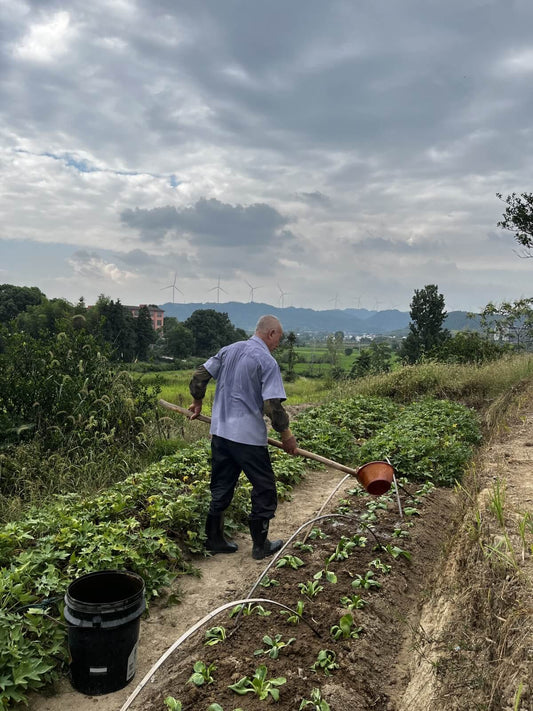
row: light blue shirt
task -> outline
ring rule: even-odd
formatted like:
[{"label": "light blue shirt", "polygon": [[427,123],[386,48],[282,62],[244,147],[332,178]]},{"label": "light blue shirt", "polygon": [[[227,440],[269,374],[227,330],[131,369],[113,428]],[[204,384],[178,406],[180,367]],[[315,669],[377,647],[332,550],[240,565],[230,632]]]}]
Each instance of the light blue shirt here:
[{"label": "light blue shirt", "polygon": [[219,352],[204,363],[204,367],[217,382],[214,401],[210,433],[239,443],[263,446],[267,445],[267,428],[263,416],[263,404],[265,400],[276,398],[286,399],[279,366],[262,339],[254,335],[248,341],[241,341],[222,348]]}]

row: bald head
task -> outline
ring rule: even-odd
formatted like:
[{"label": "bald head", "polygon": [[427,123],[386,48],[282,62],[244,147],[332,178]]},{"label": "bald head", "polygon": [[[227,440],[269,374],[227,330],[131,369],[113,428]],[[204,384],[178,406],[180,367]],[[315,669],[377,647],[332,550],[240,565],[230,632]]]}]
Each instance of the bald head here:
[{"label": "bald head", "polygon": [[263,340],[271,352],[277,348],[283,334],[283,330],[280,322],[278,318],[272,315],[264,315],[258,320],[255,331],[255,335]]},{"label": "bald head", "polygon": [[282,329],[281,324],[278,318],[272,315],[262,315],[256,324],[255,334],[259,335],[267,333],[271,330],[277,328]]}]

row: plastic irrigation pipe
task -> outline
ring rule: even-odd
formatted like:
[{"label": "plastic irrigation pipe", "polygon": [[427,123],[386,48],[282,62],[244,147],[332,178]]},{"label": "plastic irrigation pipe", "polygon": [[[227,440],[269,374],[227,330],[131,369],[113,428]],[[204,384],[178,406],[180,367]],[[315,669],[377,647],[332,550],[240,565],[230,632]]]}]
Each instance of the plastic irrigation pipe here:
[{"label": "plastic irrigation pipe", "polygon": [[195,632],[219,613],[235,605],[250,603],[268,603],[278,605],[295,614],[312,629],[312,631],[320,637],[320,633],[304,618],[291,608],[283,604],[273,600],[262,598],[249,598],[236,600],[222,605],[215,610],[209,613],[191,627],[175,641],[151,668],[122,706],[120,711],[126,711],[131,705],[137,696],[150,680],[158,669],[179,646]]}]

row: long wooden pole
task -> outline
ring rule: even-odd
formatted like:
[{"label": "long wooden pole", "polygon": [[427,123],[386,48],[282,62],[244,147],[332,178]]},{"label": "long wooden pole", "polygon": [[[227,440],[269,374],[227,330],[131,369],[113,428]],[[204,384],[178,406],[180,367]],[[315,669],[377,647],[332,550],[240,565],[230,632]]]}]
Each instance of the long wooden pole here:
[{"label": "long wooden pole", "polygon": [[[303,449],[297,448],[294,454],[307,458],[312,459],[326,465],[353,476],[357,476],[358,470],[349,467],[309,451]],[[191,419],[193,413],[187,409],[164,400],[160,398],[159,403],[162,407],[170,410],[175,411],[183,415],[189,419]],[[267,443],[278,448],[283,449],[283,444],[279,441],[269,437]],[[206,423],[211,423],[211,418],[200,414],[195,419],[199,420]]]}]

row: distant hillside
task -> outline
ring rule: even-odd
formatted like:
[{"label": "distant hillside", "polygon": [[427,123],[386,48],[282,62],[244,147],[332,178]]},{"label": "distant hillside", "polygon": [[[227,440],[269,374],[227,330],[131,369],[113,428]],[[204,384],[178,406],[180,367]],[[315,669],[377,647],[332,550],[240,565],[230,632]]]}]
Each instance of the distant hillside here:
[{"label": "distant hillside", "polygon": [[[290,307],[280,308],[268,304],[252,302],[246,303],[237,302],[215,303],[168,303],[160,304],[167,317],[172,316],[183,322],[197,309],[213,309],[227,314],[234,325],[249,332],[253,331],[259,317],[265,314],[272,314],[278,317],[282,323],[285,331],[320,333],[331,333],[337,331],[342,331],[349,335],[359,335],[370,334],[381,335],[396,332],[407,332],[410,320],[409,313],[396,310],[372,311],[364,309],[324,310],[318,311],[311,309]],[[452,331],[461,330],[477,330],[478,326],[477,321],[469,319],[466,311],[452,311],[447,316],[445,327]]]}]

